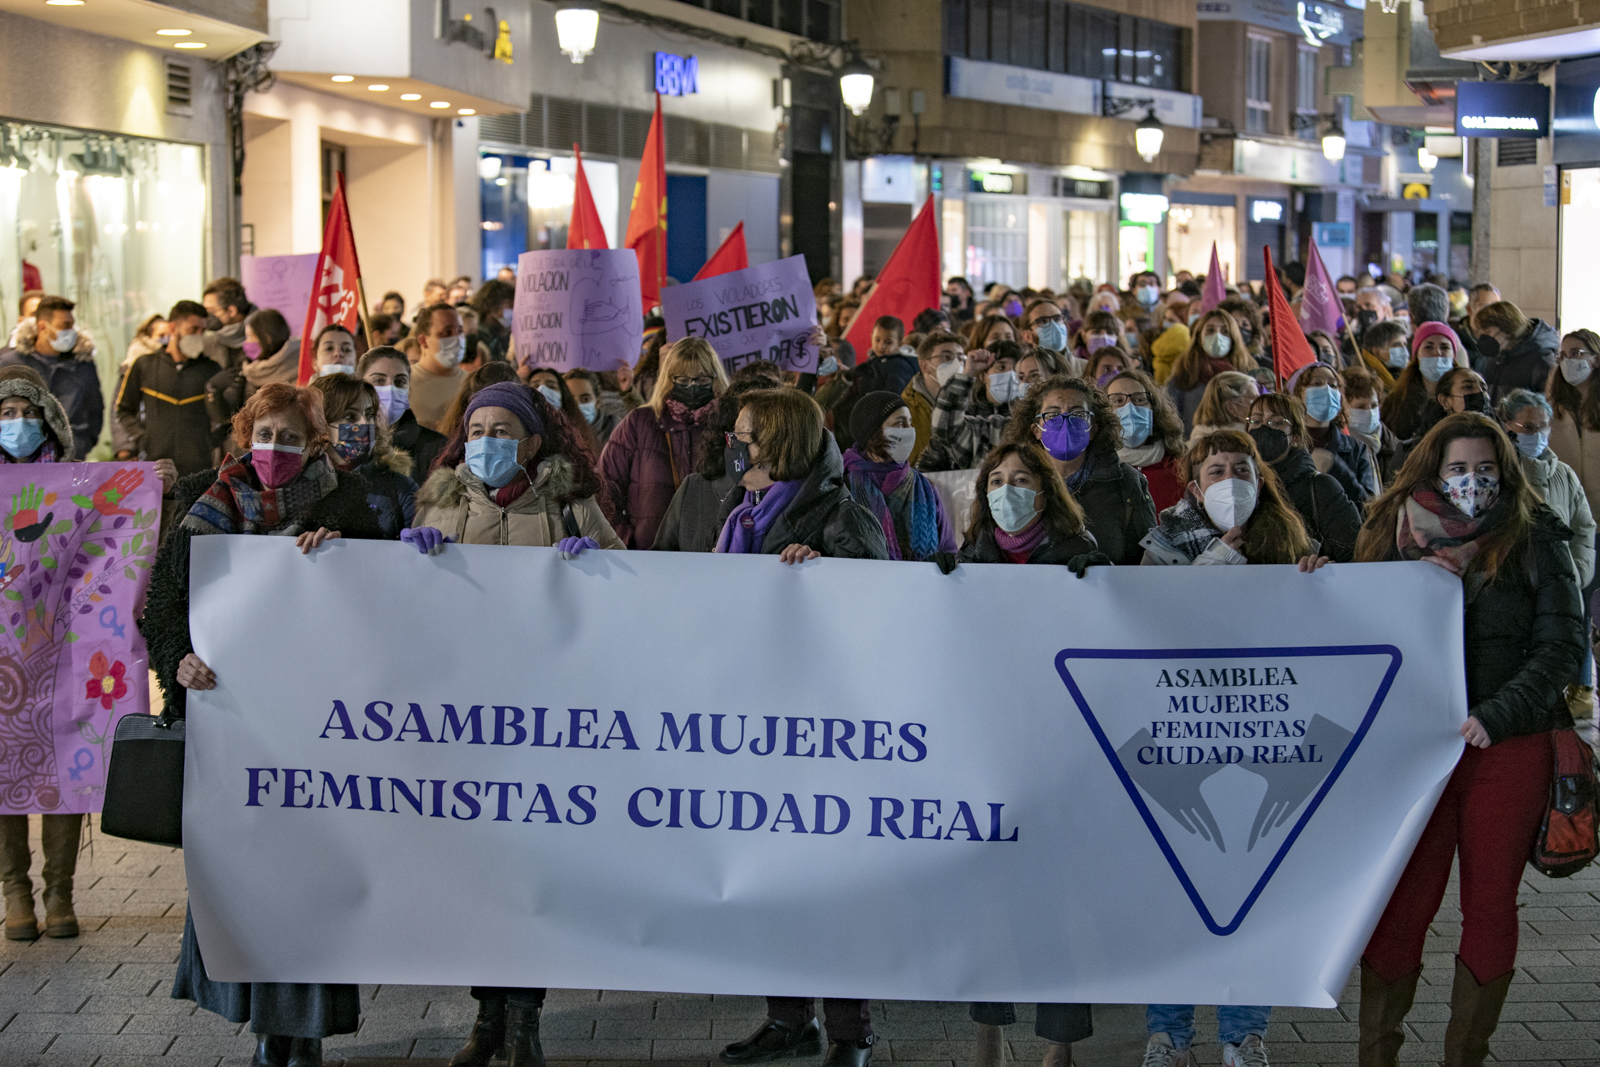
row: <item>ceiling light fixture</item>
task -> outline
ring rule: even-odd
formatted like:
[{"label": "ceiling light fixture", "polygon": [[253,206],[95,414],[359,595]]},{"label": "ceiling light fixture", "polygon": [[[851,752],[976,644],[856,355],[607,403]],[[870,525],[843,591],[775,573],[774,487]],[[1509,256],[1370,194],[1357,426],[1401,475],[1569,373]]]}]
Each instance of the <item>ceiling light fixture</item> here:
[{"label": "ceiling light fixture", "polygon": [[209,45],[203,42],[179,41],[181,42],[175,42],[174,47],[181,49],[203,49]]},{"label": "ceiling light fixture", "polygon": [[192,31],[188,29],[172,28],[167,29],[160,29],[155,31],[158,36],[173,36],[180,37],[192,35]]},{"label": "ceiling light fixture", "polygon": [[429,105],[430,108],[437,109],[446,109],[450,107],[450,103],[447,101],[432,101]]},{"label": "ceiling light fixture", "polygon": [[330,78],[334,83],[344,83],[353,82],[354,77],[349,75],[335,75]]},{"label": "ceiling light fixture", "polygon": [[470,116],[476,114],[475,109],[471,108],[460,108],[457,113],[462,116]]},{"label": "ceiling light fixture", "polygon": [[386,84],[378,83],[372,83],[366,87],[368,91],[380,92],[389,90],[390,86]]},{"label": "ceiling light fixture", "polygon": [[46,6],[83,6],[86,0],[46,0]]},{"label": "ceiling light fixture", "polygon": [[404,101],[416,101],[421,99],[421,94],[415,93],[405,93],[401,95],[400,99]]}]

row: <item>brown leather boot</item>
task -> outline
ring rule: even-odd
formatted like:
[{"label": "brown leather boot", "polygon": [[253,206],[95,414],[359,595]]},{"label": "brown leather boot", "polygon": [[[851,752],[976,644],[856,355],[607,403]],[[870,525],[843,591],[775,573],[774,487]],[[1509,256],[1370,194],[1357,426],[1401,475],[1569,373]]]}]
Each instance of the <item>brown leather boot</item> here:
[{"label": "brown leather boot", "polygon": [[42,896],[46,912],[46,935],[53,938],[78,937],[79,926],[73,907],[73,883],[84,816],[80,814],[44,814],[42,818],[42,849],[44,856],[42,879],[44,886]]},{"label": "brown leather boot", "polygon": [[1421,968],[1390,983],[1385,983],[1363,958],[1360,965],[1361,984],[1360,989],[1358,1067],[1398,1067],[1399,1051],[1405,1040],[1403,1021],[1412,1006]]},{"label": "brown leather boot", "polygon": [[1489,1050],[1489,1040],[1496,1028],[1514,973],[1510,972],[1481,986],[1468,967],[1457,957],[1451,1000],[1451,1015],[1444,1040],[1444,1067],[1482,1067]]},{"label": "brown leather boot", "polygon": [[0,815],[0,883],[3,887],[6,907],[5,932],[6,939],[30,941],[37,939],[39,933],[34,910],[33,889],[29,874],[31,859],[28,836],[28,818],[24,815]]}]

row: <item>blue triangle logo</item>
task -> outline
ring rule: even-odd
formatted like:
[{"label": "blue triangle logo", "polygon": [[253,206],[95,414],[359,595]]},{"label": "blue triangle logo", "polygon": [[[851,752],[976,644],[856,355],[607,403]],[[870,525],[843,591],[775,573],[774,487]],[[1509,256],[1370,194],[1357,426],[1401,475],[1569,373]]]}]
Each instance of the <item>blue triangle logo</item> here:
[{"label": "blue triangle logo", "polygon": [[1214,935],[1227,936],[1239,928],[1365,738],[1398,673],[1403,655],[1392,645],[1153,650],[1065,649],[1056,656],[1056,667],[1095,738],[1204,924]]}]

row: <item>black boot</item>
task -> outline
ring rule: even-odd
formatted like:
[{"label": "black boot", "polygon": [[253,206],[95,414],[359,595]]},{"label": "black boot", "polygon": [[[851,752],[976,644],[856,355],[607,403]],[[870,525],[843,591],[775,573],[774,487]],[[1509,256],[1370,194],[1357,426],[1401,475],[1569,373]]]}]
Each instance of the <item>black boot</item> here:
[{"label": "black boot", "polygon": [[506,1011],[505,1043],[507,1067],[547,1067],[539,1037],[540,1009],[512,1008]]},{"label": "black boot", "polygon": [[286,1067],[290,1051],[291,1037],[257,1034],[257,1049],[249,1067]]},{"label": "black boot", "polygon": [[287,1067],[323,1067],[322,1048],[322,1040],[317,1038],[302,1038],[296,1037],[290,1041]]},{"label": "black boot", "polygon": [[450,1059],[448,1067],[484,1067],[504,1047],[506,1034],[506,1001],[503,994],[479,1001],[479,1011],[466,1044]]},{"label": "black boot", "polygon": [[830,1041],[822,1067],[869,1067],[872,1056],[872,1050],[876,1040],[875,1035],[870,1035],[862,1041]]},{"label": "black boot", "polygon": [[769,1019],[747,1038],[728,1045],[720,1054],[721,1061],[731,1064],[760,1063],[788,1057],[818,1055],[821,1051],[820,1027],[814,1017],[801,1027]]}]

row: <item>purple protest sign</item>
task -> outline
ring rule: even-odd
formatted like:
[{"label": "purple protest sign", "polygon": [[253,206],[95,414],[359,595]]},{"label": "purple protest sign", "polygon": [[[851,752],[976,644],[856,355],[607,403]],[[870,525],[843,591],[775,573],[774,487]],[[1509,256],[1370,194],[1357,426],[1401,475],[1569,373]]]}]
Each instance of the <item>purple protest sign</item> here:
[{"label": "purple protest sign", "polygon": [[729,374],[756,360],[770,360],[786,371],[815,372],[818,351],[809,338],[816,321],[815,298],[803,255],[798,255],[662,290],[661,304],[668,340],[701,335],[713,345]]},{"label": "purple protest sign", "polygon": [[250,301],[259,307],[276,309],[295,329],[305,318],[315,277],[317,252],[302,255],[240,256],[240,281]]},{"label": "purple protest sign", "polygon": [[103,802],[105,769],[117,720],[126,713],[149,713],[147,654],[137,624],[158,542],[162,484],[152,463],[4,464],[0,470],[0,602],[0,814],[98,812]]},{"label": "purple protest sign", "polygon": [[526,252],[519,255],[513,316],[513,336],[516,362],[561,371],[579,368],[610,372],[623,363],[631,365],[639,360],[643,326],[637,255],[630,249],[614,250],[546,250]]}]

